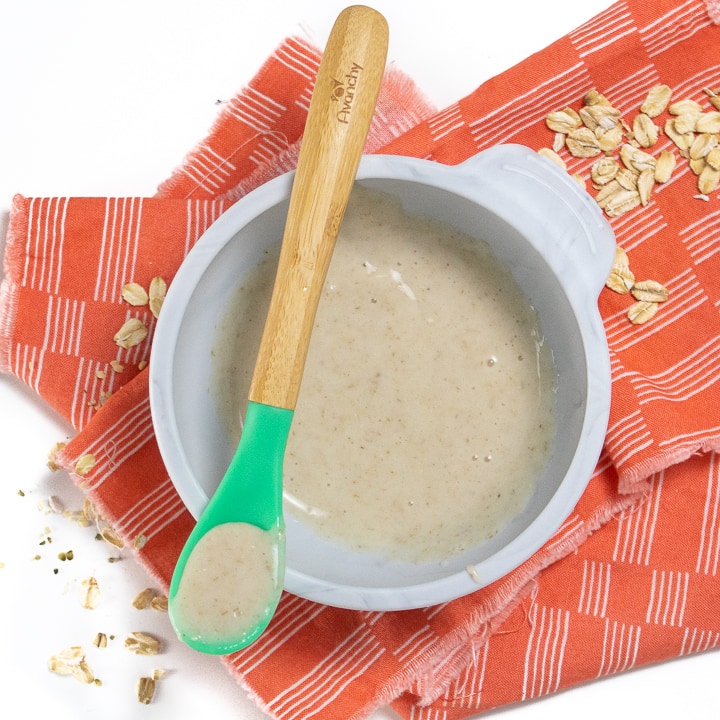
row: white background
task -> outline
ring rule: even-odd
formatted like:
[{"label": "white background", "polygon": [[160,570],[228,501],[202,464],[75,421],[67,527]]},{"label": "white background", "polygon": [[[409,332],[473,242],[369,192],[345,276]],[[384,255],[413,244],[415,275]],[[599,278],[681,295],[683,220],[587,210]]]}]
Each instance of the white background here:
[{"label": "white background", "polygon": [[[300,33],[322,46],[337,14],[347,3],[330,0],[185,0],[123,0],[1,0],[0,19],[0,236],[14,192],[30,195],[150,195],[206,133],[222,102],[240,89],[288,33]],[[47,511],[47,497],[57,495],[73,510],[82,502],[66,475],[49,472],[44,461],[51,445],[70,436],[70,428],[13,377],[0,376],[0,564],[0,714],[4,717],[84,718],[107,719],[219,717],[249,720],[265,718],[215,658],[198,655],[173,639],[166,615],[131,608],[130,599],[150,582],[131,558],[110,564],[111,547],[93,540],[94,533]],[[487,79],[557,39],[609,5],[609,0],[543,0],[542,4],[452,0],[377,1],[373,4],[389,21],[391,36],[389,58],[411,75],[439,109],[460,98]],[[639,670],[527,704],[492,712],[484,717],[512,720],[581,717],[718,718],[720,655],[712,653]],[[49,673],[45,664],[51,653],[75,643],[84,646],[102,687],[87,686]],[[155,658],[136,658],[122,647],[124,633],[133,630],[152,630],[167,640],[166,652]],[[141,706],[134,698],[135,679],[157,667],[168,671],[151,706]],[[101,584],[102,604],[96,611],[82,610],[77,595],[82,578],[94,574]],[[91,640],[98,630],[117,636],[104,651],[91,647]],[[381,708],[372,720],[391,720],[395,713]],[[59,562],[58,551],[74,550],[73,562]],[[53,544],[39,545],[48,530]]]}]

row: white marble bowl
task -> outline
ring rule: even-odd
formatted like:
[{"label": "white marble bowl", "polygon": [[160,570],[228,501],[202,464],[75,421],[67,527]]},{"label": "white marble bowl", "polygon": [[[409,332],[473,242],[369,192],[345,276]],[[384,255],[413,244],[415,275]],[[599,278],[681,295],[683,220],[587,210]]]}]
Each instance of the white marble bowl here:
[{"label": "white marble bowl", "polygon": [[[288,516],[286,591],[326,604],[355,609],[394,610],[428,606],[467,594],[511,572],[548,541],[570,514],[589,481],[602,448],[610,405],[610,375],[607,343],[596,300],[612,265],[616,240],[594,201],[563,172],[528,148],[506,144],[483,152],[455,167],[397,156],[365,156],[358,171],[358,182],[398,196],[409,212],[434,217],[488,242],[527,293],[537,311],[542,330],[553,351],[558,377],[556,408],[557,435],[549,464],[526,508],[493,538],[441,563],[410,564],[350,551],[323,538]],[[158,444],[171,479],[192,515],[198,517],[223,474],[235,448],[229,445],[210,391],[215,324],[244,274],[261,260],[264,250],[281,239],[292,178],[291,173],[267,183],[229,208],[196,244],[172,282],[155,332],[150,368],[150,399]]]}]

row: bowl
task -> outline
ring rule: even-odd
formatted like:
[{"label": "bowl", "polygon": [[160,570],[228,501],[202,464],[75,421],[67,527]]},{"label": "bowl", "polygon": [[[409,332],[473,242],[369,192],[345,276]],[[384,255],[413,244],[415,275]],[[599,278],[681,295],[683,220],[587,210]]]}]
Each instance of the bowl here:
[{"label": "bowl", "polygon": [[[499,145],[452,167],[421,159],[381,155],[363,156],[356,183],[396,196],[410,214],[430,217],[487,242],[498,260],[508,269],[535,309],[544,339],[552,350],[556,373],[555,404],[556,430],[549,459],[525,506],[497,534],[451,557],[420,562],[393,559],[374,552],[359,552],[323,536],[288,513],[285,590],[308,599],[337,607],[371,610],[398,610],[430,606],[466,595],[512,572],[544,545],[568,518],[589,482],[603,446],[610,405],[610,371],[608,347],[596,301],[614,259],[615,237],[596,204],[567,174],[533,151],[518,145]],[[292,180],[291,172],[262,185],[229,208],[200,238],[172,280],[155,332],[149,369],[151,410],[159,449],[170,477],[190,513],[197,519],[223,475],[235,448],[227,437],[212,390],[215,328],[237,286],[281,238]]]}]

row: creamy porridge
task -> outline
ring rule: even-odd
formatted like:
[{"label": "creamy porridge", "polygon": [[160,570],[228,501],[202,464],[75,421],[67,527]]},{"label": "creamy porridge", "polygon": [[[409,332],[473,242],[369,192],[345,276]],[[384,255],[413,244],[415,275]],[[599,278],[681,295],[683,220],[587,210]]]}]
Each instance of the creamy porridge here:
[{"label": "creamy porridge", "polygon": [[260,623],[266,623],[274,612],[279,593],[278,578],[282,576],[278,555],[278,530],[263,530],[249,523],[233,522],[216,526],[200,539],[187,561],[171,608],[174,620],[187,637],[209,643],[241,641],[253,633]]},{"label": "creamy porridge", "polygon": [[[551,450],[555,431],[554,410],[555,371],[550,349],[544,344],[535,312],[513,279],[483,243],[436,221],[406,214],[392,196],[356,186],[343,223],[320,304],[284,464],[284,510],[313,527],[317,533],[360,551],[375,552],[410,562],[441,560],[490,538],[526,505]],[[277,256],[267,257],[239,288],[216,332],[213,389],[231,440],[236,444],[276,268]]]}]

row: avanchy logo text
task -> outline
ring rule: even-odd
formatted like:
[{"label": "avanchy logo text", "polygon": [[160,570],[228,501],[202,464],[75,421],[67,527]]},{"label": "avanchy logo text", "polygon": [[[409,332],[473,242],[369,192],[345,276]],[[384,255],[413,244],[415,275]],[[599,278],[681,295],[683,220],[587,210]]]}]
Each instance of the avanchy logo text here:
[{"label": "avanchy logo text", "polygon": [[359,76],[364,68],[358,64],[353,62],[351,69],[342,80],[333,79],[332,100],[338,104],[336,115],[339,122],[347,124],[349,120]]}]

